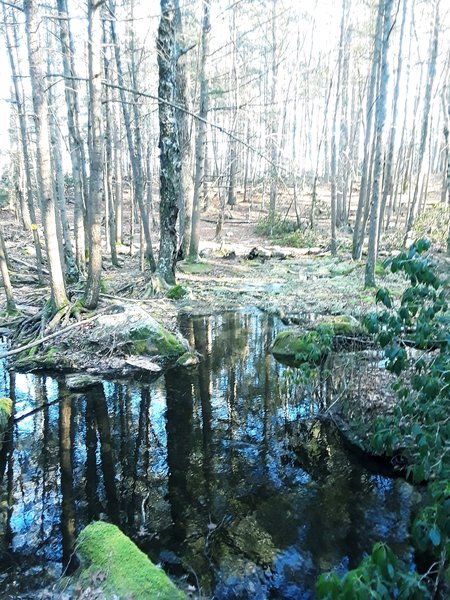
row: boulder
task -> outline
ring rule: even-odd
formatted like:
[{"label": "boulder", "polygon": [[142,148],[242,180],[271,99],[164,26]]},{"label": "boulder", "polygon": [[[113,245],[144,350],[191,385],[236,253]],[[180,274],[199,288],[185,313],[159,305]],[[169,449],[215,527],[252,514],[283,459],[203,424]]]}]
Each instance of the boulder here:
[{"label": "boulder", "polygon": [[78,586],[82,588],[90,587],[90,582],[94,576],[101,586],[105,598],[143,598],[165,600],[187,600],[186,595],[174,585],[162,569],[155,566],[151,561],[117,526],[103,522],[93,522],[80,532],[77,543],[77,553],[80,559],[81,565],[78,577]]},{"label": "boulder", "polygon": [[176,358],[189,350],[189,344],[180,334],[170,332],[159,323],[145,310],[141,307],[136,305],[115,305],[112,311],[99,317],[88,333],[87,342],[113,348],[117,347],[126,350],[127,354],[136,355],[159,356],[165,358]]}]

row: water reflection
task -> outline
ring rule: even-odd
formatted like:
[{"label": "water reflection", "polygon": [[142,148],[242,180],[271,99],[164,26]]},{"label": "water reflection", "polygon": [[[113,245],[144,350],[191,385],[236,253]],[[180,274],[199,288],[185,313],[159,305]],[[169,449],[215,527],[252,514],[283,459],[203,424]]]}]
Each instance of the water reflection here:
[{"label": "water reflection", "polygon": [[[387,539],[397,550],[406,551],[411,489],[405,483],[372,473],[343,447],[336,431],[317,423],[305,434],[304,420],[319,403],[330,402],[348,386],[347,376],[355,385],[368,371],[368,363],[338,356],[331,377],[319,377],[313,389],[301,389],[268,352],[277,328],[270,316],[232,313],[216,316],[182,320],[181,327],[202,358],[198,367],[189,369],[174,368],[155,381],[104,382],[81,394],[69,393],[62,382],[46,376],[3,374],[0,394],[13,396],[16,414],[23,415],[11,429],[0,451],[0,487],[3,529],[1,547],[5,578],[18,577],[18,563],[24,572],[33,565],[38,576],[48,561],[60,561],[70,569],[76,532],[93,519],[103,518],[120,525],[155,562],[161,562],[171,572],[200,582],[203,593],[220,598],[309,598],[318,572],[338,566],[354,566],[377,539]],[[22,578],[23,587],[30,586],[30,577]]]}]

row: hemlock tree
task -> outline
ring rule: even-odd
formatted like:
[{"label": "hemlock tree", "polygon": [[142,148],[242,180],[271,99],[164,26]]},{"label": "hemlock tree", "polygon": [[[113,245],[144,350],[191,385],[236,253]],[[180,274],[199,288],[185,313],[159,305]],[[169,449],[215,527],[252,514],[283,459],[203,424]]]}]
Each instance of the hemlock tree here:
[{"label": "hemlock tree", "polygon": [[45,237],[51,289],[51,296],[52,308],[57,312],[68,304],[57,236],[55,201],[52,182],[51,163],[51,155],[48,122],[48,106],[46,92],[46,85],[42,68],[43,63],[39,37],[40,21],[37,11],[37,3],[33,0],[25,0],[23,4],[26,22],[26,33],[28,45],[28,53],[36,133],[36,161],[38,196],[40,201]]},{"label": "hemlock tree", "polygon": [[176,109],[177,89],[177,76],[176,69],[177,57],[175,4],[174,0],[161,0],[161,17],[158,30],[157,45],[159,76],[158,98],[160,134],[159,138],[160,158],[160,248],[157,272],[162,282],[171,285],[175,283],[175,267],[178,249],[176,225],[181,195],[181,157]]}]

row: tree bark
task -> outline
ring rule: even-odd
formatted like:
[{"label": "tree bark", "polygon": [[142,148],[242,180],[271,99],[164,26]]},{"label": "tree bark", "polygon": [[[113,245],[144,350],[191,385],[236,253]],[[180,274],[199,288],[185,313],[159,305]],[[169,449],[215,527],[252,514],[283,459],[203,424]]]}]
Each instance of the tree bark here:
[{"label": "tree bark", "polygon": [[2,231],[0,230],[0,271],[2,278],[3,282],[3,286],[5,290],[6,300],[6,307],[8,313],[16,311],[16,306],[13,294],[13,290],[10,279],[8,267],[7,254]]},{"label": "tree bark", "polygon": [[35,0],[24,0],[24,10],[26,21],[26,30],[31,83],[33,94],[33,103],[37,145],[36,159],[37,167],[37,178],[45,237],[48,263],[50,274],[52,308],[57,312],[68,303],[57,238],[55,207],[55,199],[53,194],[51,170],[51,156],[48,125],[48,106],[45,90],[46,84],[42,70],[42,60],[39,36],[39,28],[40,24]]},{"label": "tree bark", "polygon": [[79,89],[74,63],[74,47],[69,22],[67,0],[57,0],[59,32],[61,44],[67,114],[68,133],[74,191],[74,221],[75,255],[76,264],[80,272],[85,273],[86,263],[85,232],[84,224],[86,199],[84,195],[83,175],[84,149],[79,123],[80,108],[78,99]]},{"label": "tree bark", "polygon": [[209,80],[207,74],[207,60],[209,52],[210,16],[210,0],[204,0],[203,11],[199,73],[200,85],[200,94],[199,115],[200,119],[196,121],[195,160],[195,173],[193,197],[193,207],[191,236],[189,250],[189,258],[194,261],[198,260],[200,233],[200,193],[205,177],[205,172],[207,132],[206,122],[209,106]]},{"label": "tree bark", "polygon": [[388,64],[387,58],[389,46],[389,41],[391,32],[393,0],[380,0],[378,19],[383,22],[383,39],[378,41],[380,48],[375,54],[381,56],[380,79],[380,88],[376,103],[375,128],[376,143],[374,161],[374,167],[372,191],[372,201],[370,219],[369,239],[368,254],[365,271],[365,287],[375,287],[375,268],[378,252],[378,232],[380,201],[382,186],[383,154],[383,136],[386,117],[386,103],[387,85],[389,77]]},{"label": "tree bark", "polygon": [[102,61],[101,52],[102,32],[101,9],[103,2],[99,0],[88,0],[88,53],[90,109],[89,116],[91,133],[89,151],[90,167],[88,212],[89,240],[89,256],[88,275],[83,302],[86,308],[93,309],[97,307],[99,297],[102,267],[101,226],[103,186],[103,169],[104,165],[103,154],[104,149],[103,136],[102,97]]},{"label": "tree bark", "polygon": [[161,0],[161,17],[158,30],[157,45],[159,76],[158,97],[160,134],[159,138],[160,158],[160,226],[161,230],[158,266],[158,274],[165,283],[171,285],[175,283],[175,269],[178,247],[176,226],[181,195],[181,159],[178,124],[176,111],[173,105],[178,97],[177,90],[177,77],[176,73],[177,51],[175,23],[175,0]]}]

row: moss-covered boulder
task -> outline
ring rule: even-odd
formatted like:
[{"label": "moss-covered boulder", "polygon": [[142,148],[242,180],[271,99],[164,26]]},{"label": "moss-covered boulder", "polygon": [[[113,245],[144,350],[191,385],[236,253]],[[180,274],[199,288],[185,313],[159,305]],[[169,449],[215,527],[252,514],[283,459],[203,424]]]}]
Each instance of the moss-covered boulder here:
[{"label": "moss-covered boulder", "polygon": [[159,323],[145,310],[141,307],[136,305],[129,306],[123,305],[117,305],[114,311],[100,316],[96,321],[89,333],[88,342],[94,345],[100,345],[113,348],[117,347],[132,355],[138,355],[159,356],[165,358],[176,358],[189,350],[189,344],[180,334],[170,332]]},{"label": "moss-covered boulder", "polygon": [[319,365],[331,350],[343,347],[342,339],[351,340],[362,334],[362,328],[358,320],[348,315],[327,315],[317,319],[313,328],[297,327],[284,330],[277,335],[272,346],[271,350],[275,357],[283,362],[297,366],[307,363],[313,365]]},{"label": "moss-covered boulder", "polygon": [[193,352],[186,352],[178,359],[176,365],[179,366],[186,367],[195,366],[199,364],[199,358],[197,354]]},{"label": "moss-covered boulder", "polygon": [[319,325],[327,325],[331,327],[335,336],[343,335],[352,336],[356,336],[362,334],[363,330],[359,321],[351,315],[342,314],[340,315],[325,315],[319,319]]},{"label": "moss-covered boulder", "polygon": [[186,297],[187,295],[188,297],[190,293],[188,288],[182,285],[178,284],[176,284],[169,289],[166,294],[166,297],[173,300],[179,300]]},{"label": "moss-covered boulder", "polygon": [[83,529],[78,537],[77,552],[81,562],[81,570],[77,581],[82,588],[89,583],[94,573],[101,573],[103,577],[95,577],[100,583],[106,598],[131,598],[135,600],[186,600],[186,595],[175,586],[162,569],[156,567],[142,551],[124,534],[114,525],[103,522],[94,522]]},{"label": "moss-covered boulder", "polygon": [[333,331],[328,325],[319,325],[316,330],[310,331],[306,331],[299,328],[288,329],[279,333],[272,344],[271,351],[276,358],[293,366],[299,366],[303,364],[319,365],[330,351],[333,337]]}]

